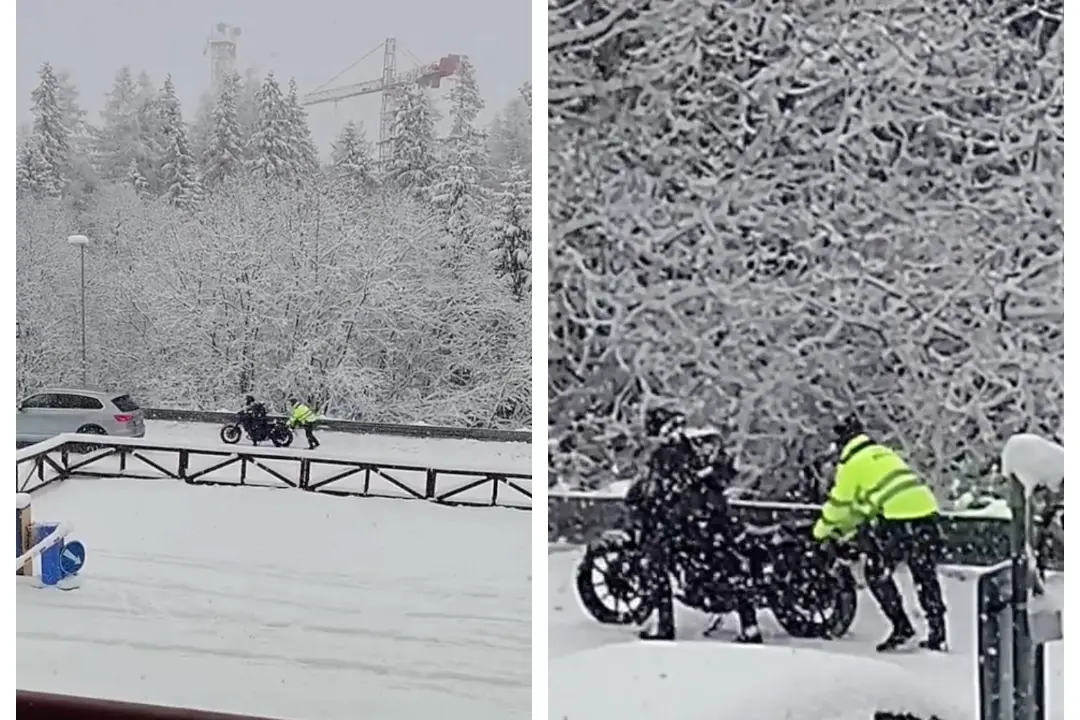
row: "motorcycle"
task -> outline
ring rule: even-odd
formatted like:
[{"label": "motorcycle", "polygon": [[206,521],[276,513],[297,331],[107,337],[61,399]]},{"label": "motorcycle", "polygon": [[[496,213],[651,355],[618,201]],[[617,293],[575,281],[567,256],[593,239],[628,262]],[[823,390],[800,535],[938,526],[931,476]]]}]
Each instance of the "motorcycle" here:
[{"label": "motorcycle", "polygon": [[259,424],[238,415],[237,421],[223,426],[220,431],[220,439],[227,444],[234,444],[238,443],[246,430],[250,440],[254,443],[270,440],[275,447],[289,447],[294,439],[293,433],[284,420],[277,418],[266,418]]},{"label": "motorcycle", "polygon": [[[857,606],[857,582],[846,560],[823,548],[810,536],[810,522],[747,527],[725,552],[739,561],[740,571],[733,576],[730,567],[722,567],[717,553],[702,553],[700,548],[674,547],[673,588],[675,599],[688,607],[718,616],[735,610],[737,593],[749,593],[756,607],[771,610],[781,627],[791,636],[801,638],[837,638],[845,634],[854,622]],[[640,531],[621,529],[610,531],[588,545],[576,572],[576,588],[580,602],[592,617],[603,624],[641,625],[654,611],[648,592],[648,573],[654,572],[641,549]]]}]

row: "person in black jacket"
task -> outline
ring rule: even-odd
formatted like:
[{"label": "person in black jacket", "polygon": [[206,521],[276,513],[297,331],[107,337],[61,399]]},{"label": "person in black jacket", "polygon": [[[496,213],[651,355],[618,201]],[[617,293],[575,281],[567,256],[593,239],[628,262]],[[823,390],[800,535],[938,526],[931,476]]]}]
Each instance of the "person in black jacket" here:
[{"label": "person in black jacket", "polygon": [[257,402],[253,396],[247,395],[244,401],[244,405],[239,414],[239,422],[256,446],[265,438],[267,427],[267,410],[264,404]]},{"label": "person in black jacket", "polygon": [[[723,558],[727,546],[742,529],[731,517],[724,491],[735,475],[734,463],[721,448],[711,457],[703,457],[685,432],[685,418],[680,412],[655,407],[646,414],[646,435],[657,440],[658,444],[650,455],[647,476],[630,488],[626,501],[642,532],[643,552],[653,571],[648,573],[653,604],[657,609],[657,626],[655,630],[644,629],[639,636],[643,639],[675,639],[674,613],[670,573],[672,565],[671,551],[674,544],[699,548],[709,562]],[[738,608],[741,630],[738,640],[744,642],[761,642],[756,620],[756,610],[747,598],[740,598]]]}]

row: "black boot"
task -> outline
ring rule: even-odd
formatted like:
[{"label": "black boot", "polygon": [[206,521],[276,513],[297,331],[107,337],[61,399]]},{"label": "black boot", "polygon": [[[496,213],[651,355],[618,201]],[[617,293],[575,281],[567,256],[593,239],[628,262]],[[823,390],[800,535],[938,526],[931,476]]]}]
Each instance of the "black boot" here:
[{"label": "black boot", "polygon": [[673,630],[669,632],[665,632],[660,629],[654,630],[645,629],[639,632],[639,638],[643,640],[652,640],[673,641],[675,638]]},{"label": "black boot", "polygon": [[904,646],[914,638],[915,632],[909,621],[905,620],[902,622],[894,624],[893,629],[886,639],[879,643],[876,647],[877,652],[887,652],[899,649]]},{"label": "black boot", "polygon": [[936,651],[947,651],[947,638],[944,618],[932,618],[929,622],[929,632],[927,638],[919,642],[919,647],[925,649]]},{"label": "black boot", "polygon": [[722,614],[715,614],[710,621],[710,623],[702,633],[703,637],[710,638],[718,631],[722,629],[724,617]]},{"label": "black boot", "polygon": [[734,641],[741,644],[763,644],[763,639],[760,630],[756,625],[751,625],[749,626],[745,626]]}]

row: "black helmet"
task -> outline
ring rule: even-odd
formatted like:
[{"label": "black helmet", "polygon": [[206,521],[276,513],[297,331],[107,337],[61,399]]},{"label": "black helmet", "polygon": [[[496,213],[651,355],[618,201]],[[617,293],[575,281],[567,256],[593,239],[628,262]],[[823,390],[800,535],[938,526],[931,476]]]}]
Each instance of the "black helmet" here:
[{"label": "black helmet", "polygon": [[856,414],[852,413],[838,419],[833,427],[834,441],[838,448],[842,448],[851,440],[858,435],[865,434],[865,427]]},{"label": "black helmet", "polygon": [[685,426],[686,419],[684,414],[671,408],[657,407],[647,411],[645,415],[645,431],[647,436],[658,437],[666,434],[672,430]]},{"label": "black helmet", "polygon": [[255,399],[252,395],[247,395],[244,400],[245,404],[246,404],[250,405],[255,403]]}]

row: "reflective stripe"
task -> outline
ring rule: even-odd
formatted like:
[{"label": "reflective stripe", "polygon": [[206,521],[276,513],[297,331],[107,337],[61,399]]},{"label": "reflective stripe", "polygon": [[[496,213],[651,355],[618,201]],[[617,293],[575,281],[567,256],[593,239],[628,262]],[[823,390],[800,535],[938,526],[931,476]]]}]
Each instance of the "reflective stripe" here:
[{"label": "reflective stripe", "polygon": [[880,512],[888,501],[905,491],[923,485],[916,475],[910,468],[901,468],[887,474],[865,493],[866,503],[875,511]]},{"label": "reflective stripe", "polygon": [[830,493],[827,499],[827,503],[832,505],[838,508],[848,508],[854,505],[854,501],[840,500],[836,498]]},{"label": "reflective stripe", "polygon": [[861,435],[849,442],[841,452],[840,464],[844,464],[850,461],[858,453],[875,445],[871,439],[867,436]]}]

